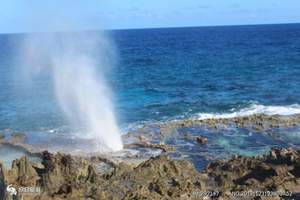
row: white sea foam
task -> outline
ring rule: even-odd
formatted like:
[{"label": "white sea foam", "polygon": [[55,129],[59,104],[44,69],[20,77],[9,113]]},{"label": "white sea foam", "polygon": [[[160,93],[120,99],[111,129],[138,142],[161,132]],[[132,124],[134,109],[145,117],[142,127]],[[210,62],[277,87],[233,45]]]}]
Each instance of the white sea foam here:
[{"label": "white sea foam", "polygon": [[300,114],[300,106],[299,104],[295,104],[286,106],[268,106],[257,104],[252,104],[251,106],[244,108],[240,110],[226,113],[200,113],[195,116],[195,118],[200,119],[227,118],[241,117],[254,115],[256,114],[275,115],[281,115],[285,116],[297,114]]}]

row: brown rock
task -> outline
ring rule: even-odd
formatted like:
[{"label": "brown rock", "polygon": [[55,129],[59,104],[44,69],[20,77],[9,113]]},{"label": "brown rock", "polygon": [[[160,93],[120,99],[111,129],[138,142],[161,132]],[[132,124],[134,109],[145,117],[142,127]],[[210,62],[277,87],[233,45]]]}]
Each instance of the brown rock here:
[{"label": "brown rock", "polygon": [[300,152],[292,149],[273,149],[268,155],[255,157],[234,156],[230,160],[224,161],[216,161],[209,164],[203,172],[198,172],[190,162],[183,160],[174,160],[165,155],[152,158],[134,167],[125,163],[113,164],[114,170],[108,175],[100,175],[93,163],[100,159],[89,160],[85,158],[61,154],[52,154],[48,152],[43,152],[43,158],[42,165],[35,164],[31,164],[26,157],[14,161],[10,170],[5,170],[0,163],[0,194],[4,193],[7,183],[11,183],[15,186],[36,186],[41,187],[42,193],[32,196],[26,197],[26,200],[46,200],[54,199],[58,200],[65,199],[75,200],[80,199],[123,199],[127,200],[136,199],[151,199],[155,200],[162,199],[199,199],[199,196],[192,195],[203,191],[219,191],[221,196],[217,199],[231,199],[231,196],[225,191],[271,191],[269,190],[299,191],[300,185]]},{"label": "brown rock", "polygon": [[214,177],[214,179],[219,186],[221,191],[230,189],[231,190],[242,190],[247,191],[251,190],[256,191],[258,190],[263,191],[267,191],[272,190],[277,191],[280,187],[284,186],[284,189],[290,191],[300,183],[300,179],[296,176],[298,175],[300,154],[299,152],[291,149],[273,149],[269,155],[257,157],[243,157],[237,156],[226,162],[224,161],[219,161],[209,164],[205,171],[210,177]]},{"label": "brown rock", "polygon": [[200,144],[206,144],[208,141],[208,139],[204,137],[200,136],[199,135],[196,139],[196,141]]},{"label": "brown rock", "polygon": [[32,166],[27,157],[23,157],[19,160],[15,160],[13,161],[11,170],[8,171],[5,175],[5,179],[7,182],[7,183],[16,185],[21,186],[27,186],[27,187],[31,186],[35,186],[37,182],[40,178],[39,179],[38,175],[35,170]]},{"label": "brown rock", "polygon": [[0,199],[4,199],[4,197],[6,189],[5,182],[5,178],[4,174],[5,174],[3,165],[0,163]]}]

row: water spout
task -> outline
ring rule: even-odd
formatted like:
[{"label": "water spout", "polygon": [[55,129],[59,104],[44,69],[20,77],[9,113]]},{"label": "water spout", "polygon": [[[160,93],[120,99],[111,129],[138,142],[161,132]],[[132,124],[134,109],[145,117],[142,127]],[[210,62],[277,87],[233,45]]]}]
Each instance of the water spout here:
[{"label": "water spout", "polygon": [[111,44],[105,35],[100,33],[76,33],[50,33],[29,35],[23,42],[22,51],[26,61],[25,68],[26,75],[29,79],[42,73],[49,73],[52,80],[54,92],[59,106],[69,121],[71,125],[78,127],[85,127],[85,135],[97,141],[99,151],[114,151],[121,150],[123,146],[119,130],[117,125],[111,92],[108,86],[105,75],[113,63],[114,55]]}]

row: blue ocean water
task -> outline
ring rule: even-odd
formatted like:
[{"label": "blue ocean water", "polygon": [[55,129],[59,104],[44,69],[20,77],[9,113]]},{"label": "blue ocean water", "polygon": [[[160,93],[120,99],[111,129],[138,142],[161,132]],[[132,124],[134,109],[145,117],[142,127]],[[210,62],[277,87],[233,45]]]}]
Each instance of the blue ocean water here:
[{"label": "blue ocean water", "polygon": [[152,119],[160,120],[166,118],[191,115],[197,113],[228,112],[232,109],[238,109],[246,107],[253,103],[265,105],[288,105],[300,103],[300,24],[291,25],[269,25],[187,28],[136,30],[120,31],[115,34],[121,57],[121,62],[115,73],[117,77],[114,83],[115,90],[118,95],[118,109],[127,122]]},{"label": "blue ocean water", "polygon": [[[110,31],[110,35],[114,42],[119,55],[117,64],[107,78],[114,94],[115,107],[120,126],[125,130],[131,125],[139,124],[143,122],[162,121],[173,119],[184,118],[207,113],[230,113],[249,108],[255,109],[260,105],[267,111],[270,105],[274,113],[285,114],[279,112],[300,112],[300,50],[300,24],[283,24],[281,25],[225,26],[215,27],[174,28],[127,30]],[[26,90],[19,90],[20,86],[26,85],[18,76],[18,72],[22,66],[22,60],[18,60],[16,53],[24,34],[1,34],[0,39],[0,130],[9,129],[27,132],[67,131],[68,125],[57,105],[53,92],[51,82],[48,77],[37,78],[33,87]],[[217,142],[222,145],[242,149],[244,144],[231,144],[219,137]],[[297,130],[294,137],[299,137]],[[264,141],[263,136],[256,136],[260,138]],[[247,145],[251,148],[252,143]]]}]

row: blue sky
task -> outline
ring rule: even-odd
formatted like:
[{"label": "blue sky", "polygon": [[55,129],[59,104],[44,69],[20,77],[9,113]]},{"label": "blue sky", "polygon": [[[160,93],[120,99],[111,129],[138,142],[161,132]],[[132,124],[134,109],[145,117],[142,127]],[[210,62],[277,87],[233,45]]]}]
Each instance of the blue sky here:
[{"label": "blue sky", "polygon": [[152,27],[170,27],[193,26],[224,25],[251,24],[280,23],[300,23],[300,0],[0,0],[0,32],[27,32],[74,29],[78,30],[101,29],[147,28]]}]

